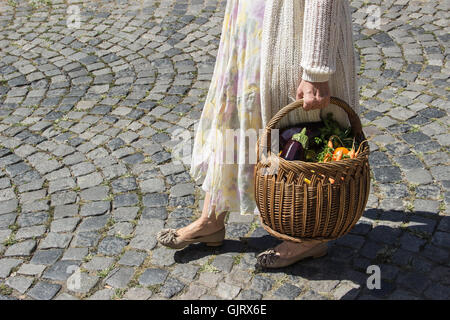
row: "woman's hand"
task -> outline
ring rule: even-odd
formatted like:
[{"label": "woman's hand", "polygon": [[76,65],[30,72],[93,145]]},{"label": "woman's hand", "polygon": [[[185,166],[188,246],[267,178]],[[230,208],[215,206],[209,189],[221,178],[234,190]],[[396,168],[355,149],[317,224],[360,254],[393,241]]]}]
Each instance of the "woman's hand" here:
[{"label": "woman's hand", "polygon": [[330,102],[330,94],[329,90],[328,81],[324,82],[310,82],[302,80],[297,90],[296,100],[303,99],[304,103],[303,108],[307,111],[315,109],[321,109],[327,106]]}]

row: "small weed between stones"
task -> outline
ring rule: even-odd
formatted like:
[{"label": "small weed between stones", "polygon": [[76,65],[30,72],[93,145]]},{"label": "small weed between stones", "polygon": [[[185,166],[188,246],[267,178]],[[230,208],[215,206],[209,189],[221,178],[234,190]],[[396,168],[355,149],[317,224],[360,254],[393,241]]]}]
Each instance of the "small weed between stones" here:
[{"label": "small weed between stones", "polygon": [[8,295],[8,296],[12,294],[12,289],[6,285],[4,284],[0,284],[0,294],[4,295]]},{"label": "small weed between stones", "polygon": [[114,269],[114,265],[113,265],[109,267],[98,272],[97,271],[97,276],[101,278],[103,278],[107,277],[110,272]]},{"label": "small weed between stones", "polygon": [[18,242],[15,238],[15,235],[11,234],[3,243],[6,247],[10,246]]},{"label": "small weed between stones", "polygon": [[405,206],[406,210],[410,211],[408,212],[413,212],[414,210],[414,205],[412,203],[408,202]]},{"label": "small weed between stones", "polygon": [[233,257],[233,265],[237,265],[240,264],[242,257],[242,255],[237,255]]},{"label": "small weed between stones", "polygon": [[147,287],[147,289],[151,291],[155,294],[156,294],[160,291],[161,285],[162,284],[155,284],[157,285],[152,285]]},{"label": "small weed between stones", "polygon": [[114,294],[112,298],[114,300],[121,299],[125,293],[126,291],[126,289],[122,289],[118,288],[117,290],[116,288]]}]

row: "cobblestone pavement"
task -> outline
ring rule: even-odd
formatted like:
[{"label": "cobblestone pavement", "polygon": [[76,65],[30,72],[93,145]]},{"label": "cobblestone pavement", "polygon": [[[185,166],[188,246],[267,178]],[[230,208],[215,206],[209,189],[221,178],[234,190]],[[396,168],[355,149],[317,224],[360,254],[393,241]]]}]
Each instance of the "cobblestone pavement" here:
[{"label": "cobblestone pavement", "polygon": [[[68,7],[68,1],[34,1],[35,7],[27,5],[27,1],[0,1],[0,299],[181,299],[450,299],[450,198],[448,88],[449,70],[449,1],[352,1],[355,42],[359,53],[362,118],[367,136],[371,137],[372,192],[364,216],[351,233],[331,244],[328,256],[272,272],[254,269],[255,255],[278,242],[260,227],[257,217],[231,215],[228,222],[227,240],[222,248],[211,249],[199,244],[177,252],[157,245],[154,234],[163,227],[178,227],[188,224],[199,211],[201,190],[192,181],[185,166],[171,164],[171,135],[178,127],[191,130],[199,118],[212,74],[220,35],[225,2],[205,0],[149,1],[78,1],[81,19],[79,28],[67,28],[67,22],[76,24],[76,10]],[[381,290],[369,290],[366,285],[369,265],[381,266]],[[372,27],[378,21],[367,20],[372,5],[377,5],[381,14],[380,29]]]}]

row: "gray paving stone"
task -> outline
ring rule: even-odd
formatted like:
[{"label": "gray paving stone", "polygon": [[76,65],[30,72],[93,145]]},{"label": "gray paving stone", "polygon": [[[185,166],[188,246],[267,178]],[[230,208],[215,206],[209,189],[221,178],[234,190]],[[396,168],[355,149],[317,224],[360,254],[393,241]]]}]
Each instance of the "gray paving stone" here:
[{"label": "gray paving stone", "polygon": [[32,264],[22,264],[22,265],[17,272],[17,273],[27,275],[40,277],[40,276],[46,267],[47,266],[42,265]]},{"label": "gray paving stone", "polygon": [[180,197],[192,194],[194,194],[194,185],[190,183],[186,183],[182,184],[179,184],[172,187],[169,192],[171,197]]},{"label": "gray paving stone", "polygon": [[30,278],[21,276],[13,276],[15,277],[10,277],[6,280],[6,284],[10,287],[18,291],[22,294],[26,292],[28,288],[32,285],[34,279]]},{"label": "gray paving stone", "polygon": [[122,267],[114,270],[110,273],[105,281],[105,283],[115,288],[126,288],[128,284],[131,280],[133,276],[134,272],[133,268]]},{"label": "gray paving stone", "polygon": [[450,173],[447,171],[449,171],[447,167],[443,165],[439,165],[441,166],[437,166],[431,167],[431,173],[434,178],[438,181],[450,180]]},{"label": "gray paving stone", "polygon": [[200,273],[198,281],[199,281],[199,283],[210,288],[213,288],[217,286],[219,282],[223,277],[223,275],[218,273],[212,272],[203,272],[201,273]]},{"label": "gray paving stone", "polygon": [[4,258],[0,259],[0,278],[4,278],[8,277],[11,272],[12,269],[16,267],[22,263],[22,260],[18,259],[8,258]]},{"label": "gray paving stone", "polygon": [[167,205],[168,203],[168,198],[167,194],[154,193],[152,194],[146,194],[143,198],[143,202],[144,206],[149,207],[163,207]]},{"label": "gray paving stone", "polygon": [[[381,183],[390,183],[399,181],[403,178],[401,176],[401,172],[398,167],[388,166],[384,167],[382,167],[374,168],[373,170],[375,177],[376,180]],[[416,178],[411,178],[414,179]]]},{"label": "gray paving stone", "polygon": [[218,296],[224,299],[234,299],[239,293],[241,289],[239,287],[235,286],[222,282],[220,282],[216,290]]},{"label": "gray paving stone", "polygon": [[109,237],[104,238],[100,243],[98,247],[98,252],[105,255],[109,255],[110,256],[119,254],[127,244],[126,240],[115,237],[113,237],[109,236]]},{"label": "gray paving stone", "polygon": [[269,278],[257,275],[257,276],[254,277],[251,284],[251,288],[261,293],[272,290],[271,289],[273,284],[273,280],[269,279]]},{"label": "gray paving stone", "polygon": [[139,186],[143,193],[149,193],[164,192],[165,190],[165,185],[163,180],[161,179],[149,179],[139,183]]},{"label": "gray paving stone", "polygon": [[151,291],[144,288],[131,288],[125,293],[124,298],[124,299],[129,300],[147,300],[152,296],[152,292]]},{"label": "gray paving stone", "polygon": [[84,204],[81,208],[80,213],[81,216],[90,216],[101,215],[108,212],[110,209],[110,201],[94,201],[96,202],[92,202]]},{"label": "gray paving stone", "polygon": [[89,292],[97,283],[99,279],[97,276],[93,276],[83,272],[78,271],[77,269],[67,280],[67,286],[69,290],[77,293],[84,294]]},{"label": "gray paving stone", "polygon": [[46,238],[45,238],[40,242],[39,247],[40,249],[61,248],[66,248],[69,244],[73,236],[70,234],[51,232],[49,233],[48,233]]},{"label": "gray paving stone", "polygon": [[60,249],[50,249],[48,250],[38,250],[34,253],[33,257],[30,262],[30,263],[34,264],[43,265],[50,265],[57,261],[61,256],[64,250]]},{"label": "gray paving stone", "polygon": [[169,272],[163,269],[159,269],[151,268],[145,271],[139,278],[139,283],[143,286],[151,286],[163,284],[167,277],[169,273]]},{"label": "gray paving stone", "polygon": [[140,234],[136,234],[134,238],[130,241],[129,246],[132,248],[140,250],[145,250],[149,251],[153,249],[157,244],[156,238],[155,238],[151,235],[146,233],[142,233]]},{"label": "gray paving stone", "polygon": [[137,189],[137,185],[136,180],[134,177],[129,177],[127,178],[123,178],[115,180],[111,183],[112,188],[113,192],[118,193],[123,192],[132,191]]},{"label": "gray paving stone", "polygon": [[33,212],[29,213],[24,213],[19,216],[17,220],[17,223],[22,227],[26,227],[38,225],[45,223],[48,219],[49,215],[45,212]]},{"label": "gray paving stone", "polygon": [[90,174],[78,177],[77,180],[77,184],[81,189],[85,189],[90,188],[97,186],[103,182],[103,178],[101,174],[97,172],[95,172]]},{"label": "gray paving stone", "polygon": [[93,295],[88,298],[88,300],[111,300],[114,295],[114,289],[103,289],[94,293]]},{"label": "gray paving stone", "polygon": [[138,205],[139,201],[138,195],[134,193],[125,193],[124,194],[114,195],[113,208],[126,207]]},{"label": "gray paving stone", "polygon": [[78,232],[75,236],[72,243],[72,246],[79,247],[95,247],[98,243],[100,238],[100,234],[96,231],[88,231],[86,232]]},{"label": "gray paving stone", "polygon": [[0,204],[0,214],[2,214],[12,212],[17,209],[18,201],[17,199],[9,199],[11,200],[1,201]]},{"label": "gray paving stone", "polygon": [[94,257],[88,262],[84,264],[83,265],[84,268],[90,271],[99,271],[107,269],[114,263],[114,258],[106,257],[101,257],[95,256],[97,257]]},{"label": "gray paving stone", "polygon": [[59,291],[61,289],[61,285],[40,281],[32,288],[28,291],[28,295],[32,298],[38,300],[49,300],[53,298]]},{"label": "gray paving stone", "polygon": [[67,205],[60,205],[55,207],[54,212],[54,218],[57,219],[69,217],[72,217],[78,214],[79,205],[77,204],[69,204]]},{"label": "gray paving stone", "polygon": [[76,218],[65,218],[52,221],[50,229],[51,232],[71,232],[75,229],[78,224],[80,220],[81,219],[74,217]]},{"label": "gray paving stone", "polygon": [[173,265],[175,263],[174,256],[175,251],[167,248],[161,247],[163,248],[158,248],[154,250],[153,250],[151,262],[155,265],[157,266],[164,267]]},{"label": "gray paving stone", "polygon": [[6,214],[0,215],[0,228],[7,228],[12,225],[13,225],[16,220],[17,217],[15,213],[10,213],[12,214]]},{"label": "gray paving stone", "polygon": [[433,215],[438,213],[440,205],[438,201],[429,200],[417,199],[414,202],[414,211],[417,212],[429,214]]},{"label": "gray paving stone", "polygon": [[207,288],[195,284],[191,284],[183,295],[180,296],[180,299],[185,300],[197,300],[201,297],[205,295],[207,291]]},{"label": "gray paving stone", "polygon": [[420,168],[421,169],[414,169],[405,173],[407,174],[405,174],[407,180],[411,183],[422,185],[431,183],[432,181],[432,177],[428,171]]},{"label": "gray paving stone", "polygon": [[141,265],[144,261],[147,256],[147,254],[143,252],[141,252],[129,250],[130,251],[126,251],[119,261],[118,263],[122,265],[131,266],[135,266],[137,267]]},{"label": "gray paving stone", "polygon": [[113,225],[110,229],[107,234],[110,235],[115,235],[119,237],[127,237],[132,235],[134,229],[134,225],[132,223],[126,222],[118,222]]},{"label": "gray paving stone", "polygon": [[64,261],[59,261],[51,265],[44,273],[42,277],[46,279],[57,281],[64,281],[68,279],[74,271],[78,269],[80,262],[76,261],[73,261],[68,260]]},{"label": "gray paving stone", "polygon": [[290,300],[295,298],[302,292],[302,288],[288,283],[285,283],[274,292],[274,295],[279,297],[283,299],[290,299]]},{"label": "gray paving stone", "polygon": [[46,231],[46,226],[44,225],[36,225],[38,226],[24,227],[19,229],[14,237],[18,240],[24,239],[28,239],[42,236]]},{"label": "gray paving stone", "polygon": [[155,208],[145,208],[142,213],[141,218],[142,219],[158,219],[163,220],[167,219],[168,216],[166,208],[161,207],[157,207]]},{"label": "gray paving stone", "polygon": [[166,298],[170,298],[179,293],[185,286],[186,285],[179,280],[175,278],[171,278],[169,277],[165,282],[163,286],[160,289],[159,294]]},{"label": "gray paving stone", "polygon": [[199,269],[199,267],[193,265],[187,264],[177,264],[171,273],[171,274],[176,277],[186,281],[192,281],[195,277],[196,276]]},{"label": "gray paving stone", "polygon": [[84,200],[90,201],[94,201],[105,200],[108,196],[108,191],[109,193],[108,187],[104,186],[98,186],[90,188],[84,190],[80,193],[80,197]]},{"label": "gray paving stone", "polygon": [[65,252],[61,260],[72,260],[79,261],[83,260],[84,257],[87,256],[89,251],[88,248],[68,248]]},{"label": "gray paving stone", "polygon": [[21,242],[17,243],[14,244],[8,247],[8,248],[4,254],[4,256],[8,257],[13,256],[30,256],[36,247],[36,241],[34,240],[26,240]]},{"label": "gray paving stone", "polygon": [[68,177],[64,178],[63,178],[55,180],[49,182],[49,188],[48,190],[49,194],[55,193],[55,192],[69,189],[74,188],[76,184],[75,183],[75,182],[72,178]]},{"label": "gray paving stone", "polygon": [[79,300],[78,298],[67,293],[62,293],[58,295],[54,300]]},{"label": "gray paving stone", "polygon": [[63,191],[51,195],[51,205],[54,206],[70,204],[73,204],[76,200],[77,195],[76,192],[72,191]]},{"label": "gray paving stone", "polygon": [[236,299],[239,300],[261,300],[262,296],[263,298],[262,294],[250,289],[251,290],[244,290],[240,292]]},{"label": "gray paving stone", "polygon": [[229,273],[231,270],[232,269],[234,260],[232,256],[224,255],[220,255],[216,257],[212,263],[212,266],[216,267],[217,269],[226,273]]},{"label": "gray paving stone", "polygon": [[84,218],[82,222],[80,224],[77,229],[79,232],[94,231],[99,230],[105,227],[107,223],[110,218],[110,214],[104,214],[106,215],[88,217]]},{"label": "gray paving stone", "polygon": [[113,210],[112,215],[113,215],[113,219],[118,222],[123,221],[134,221],[138,213],[139,209],[138,207],[120,207],[122,208],[117,208]]}]

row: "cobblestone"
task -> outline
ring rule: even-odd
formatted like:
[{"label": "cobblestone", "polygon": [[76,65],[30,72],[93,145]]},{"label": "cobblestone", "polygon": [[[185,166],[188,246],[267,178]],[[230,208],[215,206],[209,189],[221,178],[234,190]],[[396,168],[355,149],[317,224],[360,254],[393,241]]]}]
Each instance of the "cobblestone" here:
[{"label": "cobblestone", "polygon": [[[445,18],[448,8],[437,0],[427,0],[417,12],[417,3],[409,1],[351,1],[355,44],[358,54],[361,118],[371,149],[370,162],[373,180],[365,214],[350,233],[334,242],[327,258],[307,262],[273,273],[255,273],[255,253],[279,243],[261,228],[258,216],[230,213],[224,245],[212,251],[200,244],[178,252],[157,245],[155,234],[164,227],[181,227],[193,220],[202,204],[200,186],[189,176],[189,166],[171,161],[176,146],[170,135],[183,127],[192,135],[203,108],[214,68],[226,1],[191,0],[184,2],[167,0],[143,5],[143,14],[136,14],[131,3],[81,1],[81,25],[76,31],[53,21],[65,21],[67,4],[59,1],[34,8],[19,1],[2,3],[0,13],[0,213],[0,278],[13,292],[7,298],[32,299],[120,299],[115,289],[124,289],[123,299],[449,299],[449,246],[450,244],[448,147],[450,142],[448,128],[448,27]],[[384,289],[373,293],[364,289],[365,275],[362,271],[372,264],[380,265]],[[372,5],[379,6],[383,25],[369,29],[367,12]],[[69,290],[66,281],[80,279],[66,269],[82,267],[80,290]],[[97,273],[108,273],[101,279]]]}]

